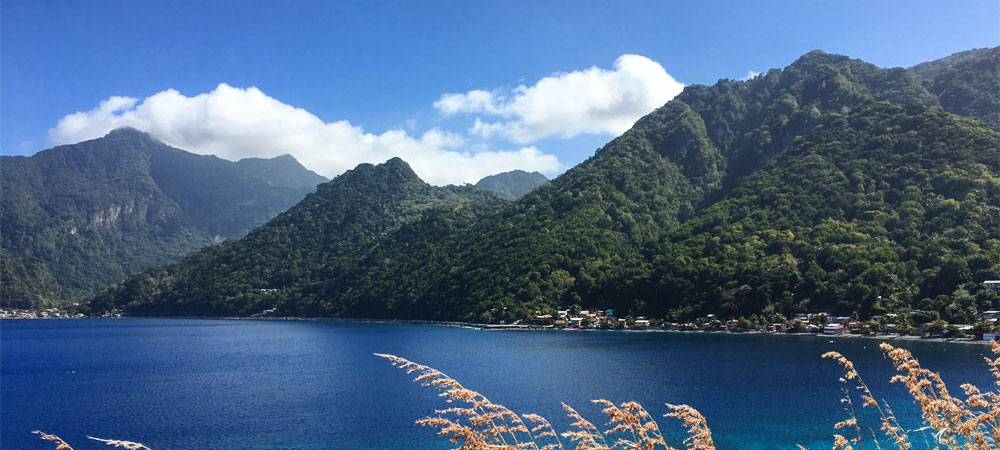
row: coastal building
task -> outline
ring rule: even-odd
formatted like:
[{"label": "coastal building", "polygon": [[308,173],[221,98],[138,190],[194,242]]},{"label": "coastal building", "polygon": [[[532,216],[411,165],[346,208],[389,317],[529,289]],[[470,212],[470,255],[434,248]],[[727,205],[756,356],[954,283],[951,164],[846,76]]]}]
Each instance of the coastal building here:
[{"label": "coastal building", "polygon": [[823,328],[823,335],[840,335],[844,334],[844,329],[843,325],[835,324],[831,324]]}]

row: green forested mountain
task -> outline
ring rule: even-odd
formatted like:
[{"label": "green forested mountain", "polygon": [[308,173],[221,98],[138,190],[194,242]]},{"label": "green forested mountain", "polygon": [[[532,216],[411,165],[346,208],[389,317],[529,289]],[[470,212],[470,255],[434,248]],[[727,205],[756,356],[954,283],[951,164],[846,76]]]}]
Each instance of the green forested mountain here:
[{"label": "green forested mountain", "polygon": [[820,310],[846,314],[857,312],[863,317],[908,309],[931,311],[949,321],[966,322],[978,319],[978,311],[995,308],[997,296],[980,285],[984,280],[996,278],[1000,268],[1000,182],[997,171],[1000,134],[937,108],[911,108],[873,101],[828,118],[810,132],[798,138],[763,169],[746,178],[725,197],[670,232],[650,251],[651,271],[635,275],[636,297],[661,299],[657,306],[682,317],[718,311],[730,316],[747,316],[761,312],[785,314]]},{"label": "green forested mountain", "polygon": [[[323,185],[298,204],[243,238],[207,248],[190,256],[179,263],[134,276],[95,299],[92,306],[98,310],[124,305],[132,314],[181,315],[249,315],[278,305],[287,314],[311,316],[331,316],[367,310],[350,292],[351,283],[364,284],[367,280],[356,279],[362,267],[395,266],[394,256],[426,261],[445,243],[448,235],[498,210],[506,202],[493,193],[471,186],[434,187],[421,181],[404,161],[395,158],[377,166],[363,164]],[[387,255],[384,246],[393,249]]]},{"label": "green forested mountain", "polygon": [[289,157],[236,163],[209,156],[196,155],[167,146],[134,129],[118,129],[99,139],[52,148],[29,157],[5,156],[0,159],[0,181],[2,188],[0,219],[2,249],[0,302],[5,305],[26,307],[88,297],[139,270],[171,262],[215,240],[241,235],[298,201],[315,188],[300,180],[323,181]]},{"label": "green forested mountain", "polygon": [[451,257],[457,273],[441,281],[441,288],[423,294],[420,304],[443,305],[439,311],[464,310],[468,316],[506,311],[514,315],[558,305],[610,306],[620,311],[648,311],[665,301],[633,285],[646,274],[651,263],[647,249],[676,227],[725,195],[746,176],[762,167],[794,141],[795,137],[811,130],[828,117],[871,100],[893,101],[915,107],[927,107],[937,102],[903,69],[887,70],[841,56],[811,52],[783,70],[773,70],[748,82],[722,80],[714,86],[689,86],[675,99],[637,122],[633,128],[598,151],[593,157],[521,199],[493,220],[478,224],[473,232],[463,234]]},{"label": "green forested mountain", "polygon": [[520,170],[515,170],[485,177],[476,183],[478,187],[495,192],[507,199],[512,200],[520,198],[529,192],[549,181],[544,175],[538,172],[528,172]]},{"label": "green forested mountain", "polygon": [[[686,318],[709,312],[738,315],[824,310],[868,315],[887,310],[926,309],[946,317],[965,317],[996,298],[978,283],[997,274],[1000,248],[997,171],[1000,136],[980,123],[943,111],[940,100],[905,69],[884,69],[846,57],[813,51],[781,70],[775,69],[746,82],[723,80],[712,86],[691,86],[578,166],[506,206],[484,207],[455,219],[456,209],[432,209],[371,241],[361,252],[344,247],[315,251],[343,239],[341,230],[287,232],[309,221],[292,210],[240,242],[214,247],[176,265],[139,274],[98,298],[95,309],[124,306],[133,314],[246,314],[276,306],[281,314],[479,320],[512,319],[564,305],[608,307],[628,313]],[[265,257],[253,270],[233,270],[238,254],[263,255],[274,245],[252,242],[264,232],[286,252],[319,252],[308,256],[291,255],[279,263]],[[288,265],[309,273],[305,276],[285,270]],[[276,284],[274,273],[290,274]],[[232,244],[233,256],[220,256]]]},{"label": "green forested mountain", "polygon": [[1000,131],[1000,47],[977,49],[957,53],[941,59],[916,65],[909,69],[918,79],[927,90],[939,97],[941,106],[947,111],[976,118],[980,120],[996,131]]}]

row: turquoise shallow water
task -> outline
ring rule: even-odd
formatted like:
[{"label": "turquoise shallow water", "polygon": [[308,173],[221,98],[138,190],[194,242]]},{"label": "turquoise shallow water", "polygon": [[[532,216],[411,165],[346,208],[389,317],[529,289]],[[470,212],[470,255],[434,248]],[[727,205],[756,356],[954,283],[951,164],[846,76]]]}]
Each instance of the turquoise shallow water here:
[{"label": "turquoise shallow water", "polygon": [[[664,403],[689,403],[707,416],[719,449],[830,448],[831,425],[843,417],[838,368],[818,355],[836,349],[852,359],[878,396],[890,401],[908,426],[919,427],[919,419],[902,386],[888,384],[892,369],[872,340],[823,337],[676,333],[487,331],[424,325],[291,321],[151,320],[0,320],[0,449],[51,449],[28,432],[37,428],[64,437],[79,450],[104,447],[83,441],[87,435],[140,441],[155,449],[446,449],[452,446],[412,423],[443,404],[435,394],[410,382],[408,377],[371,353],[393,353],[435,367],[519,413],[542,413],[561,431],[568,426],[559,401],[570,403],[597,424],[603,418],[589,399],[638,400],[656,415],[666,412]],[[987,346],[903,341],[926,367],[942,372],[956,393],[962,381],[988,388],[991,382],[983,360]],[[660,419],[661,427],[676,434],[681,431],[670,419]]]}]

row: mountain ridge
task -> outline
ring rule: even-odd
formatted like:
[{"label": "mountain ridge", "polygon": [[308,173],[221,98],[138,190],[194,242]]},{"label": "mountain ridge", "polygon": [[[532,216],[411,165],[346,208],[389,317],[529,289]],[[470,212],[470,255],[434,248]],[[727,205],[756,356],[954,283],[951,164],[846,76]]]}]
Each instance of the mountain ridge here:
[{"label": "mountain ridge", "polygon": [[[4,305],[37,306],[86,297],[136,271],[175,260],[215,240],[239,235],[299,200],[310,188],[271,185],[239,168],[238,164],[212,156],[197,155],[165,145],[141,131],[125,128],[114,130],[102,138],[47,149],[30,156],[2,156],[0,167],[4,194],[0,206],[3,260],[3,290],[0,299]],[[279,169],[297,171],[285,161]],[[301,168],[300,175],[312,174]]]},{"label": "mountain ridge", "polygon": [[976,49],[955,53],[947,57],[913,66],[907,70],[918,78],[923,86],[938,97],[943,108],[950,112],[978,119],[995,131],[1000,131],[1000,47]]},{"label": "mountain ridge", "polygon": [[[248,315],[273,307],[292,295],[304,300],[294,306],[296,314],[305,316],[334,315],[331,304],[337,294],[322,292],[329,279],[342,279],[355,273],[360,262],[378,250],[380,243],[398,233],[412,233],[424,221],[433,222],[432,232],[443,226],[459,229],[504,206],[506,202],[495,194],[472,186],[432,186],[422,181],[403,160],[393,158],[381,164],[361,164],[319,187],[299,203],[241,239],[212,246],[191,255],[178,263],[133,276],[94,299],[92,308],[114,307],[120,297],[131,298],[142,297],[139,293],[162,291],[166,288],[182,294],[178,297],[161,298],[154,304],[133,303],[125,306],[131,310],[170,315]],[[405,240],[408,251],[431,250],[414,240]],[[347,300],[342,300],[338,306],[345,310]]]},{"label": "mountain ridge", "polygon": [[[990,215],[995,213],[997,162],[989,159],[998,135],[973,119],[961,119],[942,110],[939,99],[904,68],[884,69],[849,57],[812,51],[789,65],[746,81],[721,80],[712,86],[690,85],[674,99],[643,118],[582,163],[517,200],[451,228],[436,226],[432,214],[398,228],[424,240],[416,252],[397,233],[379,241],[361,262],[355,261],[336,274],[310,278],[268,305],[283,313],[297,315],[439,319],[477,321],[518,320],[563,306],[608,307],[631,314],[657,314],[681,321],[712,310],[732,315],[784,315],[821,308],[865,315],[886,311],[932,310],[942,317],[961,316],[948,311],[988,307],[991,297],[978,282],[998,265],[982,255],[994,255],[1000,241]],[[214,266],[206,262],[196,271],[181,264],[167,272],[132,277],[153,287],[153,296],[124,294],[121,286],[103,295],[100,306],[127,306],[126,311],[158,312],[154,304],[176,304],[189,296],[169,287]],[[943,211],[955,206],[972,214],[927,221],[916,240],[894,231],[929,211]],[[857,251],[855,266],[843,254],[813,265],[819,243],[844,246],[851,241],[875,252]],[[207,290],[202,300],[219,306],[213,313],[247,313],[246,305]],[[796,194],[783,179],[800,180],[806,190]],[[733,240],[719,248],[705,230]],[[827,186],[814,184],[827,173],[838,174]],[[913,124],[922,122],[936,133],[921,133]],[[920,193],[910,192],[901,183],[919,184]],[[729,224],[723,218],[741,216],[744,224]],[[867,154],[837,143],[856,142]],[[886,179],[886,170],[905,170]],[[802,169],[781,167],[790,160]],[[941,282],[943,272],[959,274]],[[883,293],[893,301],[874,302]]]}]

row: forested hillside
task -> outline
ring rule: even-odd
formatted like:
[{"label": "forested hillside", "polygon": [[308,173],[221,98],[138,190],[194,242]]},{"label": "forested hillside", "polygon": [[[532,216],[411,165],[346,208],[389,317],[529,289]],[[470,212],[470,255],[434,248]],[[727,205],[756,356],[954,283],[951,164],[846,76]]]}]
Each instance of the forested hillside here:
[{"label": "forested hillside", "polygon": [[285,313],[306,316],[333,316],[355,309],[349,286],[365,281],[351,278],[359,268],[392,263],[380,255],[381,247],[389,245],[397,252],[425,256],[434,253],[443,237],[499,209],[506,202],[493,193],[474,187],[435,187],[421,181],[405,162],[396,158],[379,165],[363,164],[323,185],[298,204],[243,238],[207,248],[176,264],[137,275],[99,296],[92,303],[95,310],[124,306],[132,314],[183,315],[249,315],[279,305]]},{"label": "forested hillside", "polygon": [[914,108],[871,102],[825,119],[821,125],[801,137],[763,169],[745,179],[728,196],[667,234],[651,254],[652,270],[636,277],[636,297],[662,300],[656,305],[679,317],[718,312],[731,317],[762,313],[790,314],[808,311],[829,311],[844,314],[858,313],[864,317],[909,309],[933,312],[949,321],[968,323],[978,318],[978,311],[993,309],[997,296],[980,284],[1000,272],[1000,183],[997,173],[999,134],[967,119],[951,115],[938,108]]},{"label": "forested hillside", "polygon": [[943,108],[947,111],[975,118],[980,120],[995,131],[1000,131],[1000,47],[994,47],[960,52],[938,60],[919,64],[909,69],[927,89],[938,97]]},{"label": "forested hillside", "polygon": [[484,320],[504,311],[514,316],[560,305],[609,306],[621,311],[661,311],[668,301],[634,285],[651,263],[645,250],[680,224],[723,197],[748,174],[753,173],[826,118],[867,101],[890,101],[914,107],[929,107],[937,101],[903,69],[888,70],[842,56],[811,52],[783,70],[773,70],[748,82],[722,80],[714,86],[690,86],[670,103],[639,120],[630,130],[597,152],[591,159],[521,199],[497,217],[460,236],[460,242],[449,255],[457,273],[442,279],[437,290],[422,292],[417,304],[440,305],[430,311],[464,311]]},{"label": "forested hillside", "polygon": [[324,179],[304,168],[288,156],[265,160],[235,163],[212,156],[197,155],[169,147],[136,130],[120,128],[99,139],[44,150],[31,157],[5,156],[0,159],[0,181],[3,195],[0,204],[0,220],[2,249],[0,301],[4,306],[29,307],[85,299],[134,272],[173,261],[211,242],[243,234],[300,200]]},{"label": "forested hillside", "polygon": [[477,187],[492,191],[507,199],[512,200],[519,198],[535,189],[549,180],[544,175],[538,172],[527,172],[520,170],[515,170],[485,177],[476,183]]},{"label": "forested hillside", "polygon": [[[679,96],[646,116],[583,163],[505,207],[491,204],[456,218],[462,208],[426,209],[396,228],[354,248],[334,245],[342,239],[360,241],[355,233],[307,224],[312,213],[287,213],[240,242],[205,250],[177,265],[139,275],[99,297],[95,310],[124,306],[129,313],[237,315],[276,306],[278,314],[473,320],[513,320],[562,306],[607,307],[628,313],[683,319],[714,312],[729,316],[825,311],[866,316],[885,311],[928,310],[942,317],[967,318],[997,298],[979,284],[1000,271],[1000,229],[997,220],[999,135],[980,122],[944,111],[941,100],[905,69],[884,69],[848,57],[813,51],[781,70],[773,69],[748,81],[723,80],[712,86],[689,85]],[[287,252],[319,252],[307,257],[234,259],[239,254],[262,255],[275,245],[279,241]],[[290,273],[282,284],[272,281],[286,266],[299,267],[309,275]],[[375,207],[368,199],[355,198],[361,212]],[[391,220],[399,211],[387,208],[378,220]],[[230,271],[235,265],[260,264],[252,270]],[[228,245],[240,251],[222,257]],[[422,203],[415,190],[410,202]],[[326,186],[345,184],[338,178]]]}]

